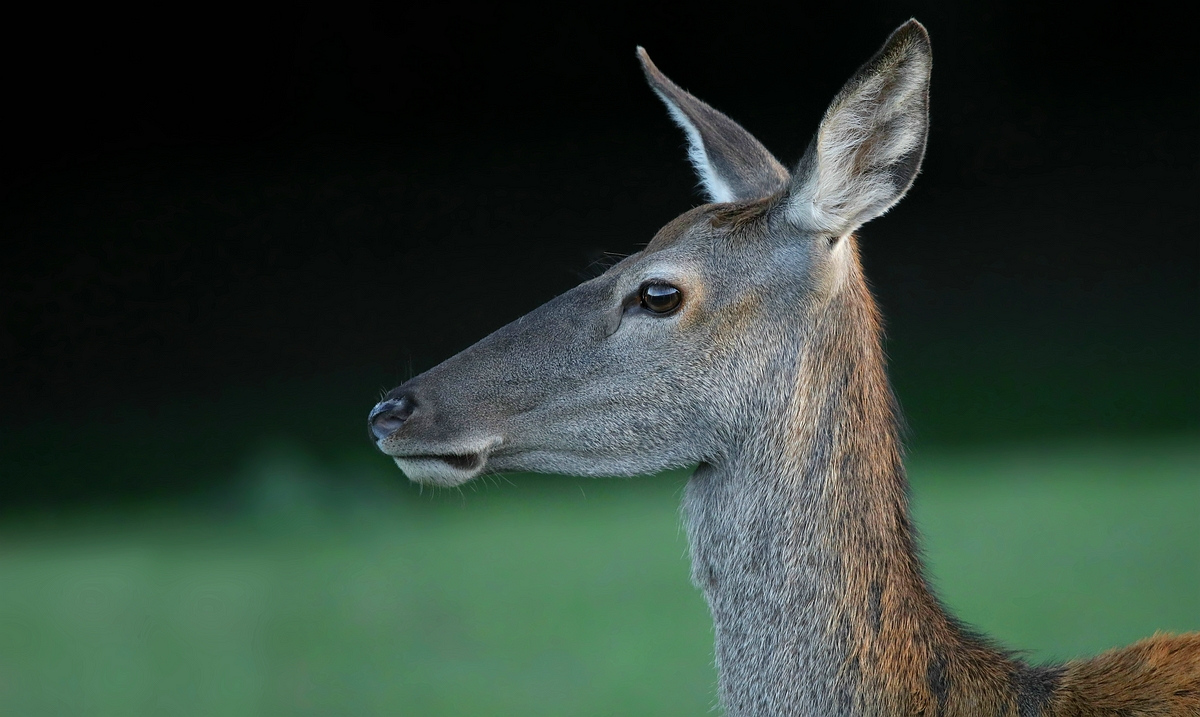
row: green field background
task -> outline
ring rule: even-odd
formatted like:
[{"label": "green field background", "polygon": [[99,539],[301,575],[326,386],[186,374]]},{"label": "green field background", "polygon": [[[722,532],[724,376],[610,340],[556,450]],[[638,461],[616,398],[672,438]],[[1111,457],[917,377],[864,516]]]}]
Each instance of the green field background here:
[{"label": "green field background", "polygon": [[[9,515],[0,527],[0,714],[31,715],[700,715],[716,705],[710,621],[701,595],[691,587],[678,506],[686,472],[622,481],[515,475],[445,492],[409,487],[386,458],[363,450],[335,457],[312,455],[293,442],[262,444],[239,463],[227,488],[205,499]],[[1156,632],[1200,629],[1200,435],[917,451],[909,462],[917,524],[922,532],[932,582],[958,616],[1037,661],[1086,655]]]}]

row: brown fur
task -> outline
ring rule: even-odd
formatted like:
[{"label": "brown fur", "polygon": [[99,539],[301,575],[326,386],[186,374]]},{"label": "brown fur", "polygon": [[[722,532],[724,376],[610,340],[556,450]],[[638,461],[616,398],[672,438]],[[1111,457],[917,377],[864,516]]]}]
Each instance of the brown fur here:
[{"label": "brown fur", "polygon": [[711,226],[715,228],[729,227],[731,231],[731,237],[737,237],[743,232],[757,228],[760,223],[766,221],[773,206],[779,202],[779,196],[774,196],[755,200],[715,206],[710,219]]},{"label": "brown fur", "polygon": [[[1149,638],[1130,647],[1038,672],[963,629],[944,610],[926,586],[911,527],[893,401],[884,370],[880,318],[861,271],[854,237],[848,237],[846,274],[828,278],[830,298],[816,307],[814,345],[802,355],[796,390],[793,446],[813,446],[816,431],[831,430],[822,419],[835,418],[826,487],[827,513],[835,523],[836,550],[847,556],[842,572],[845,598],[831,631],[849,628],[853,650],[847,667],[861,674],[860,709],[862,714],[973,717],[981,715],[1024,717],[1200,717],[1200,633]],[[830,395],[838,386],[847,395]]]},{"label": "brown fur", "polygon": [[1048,717],[1151,717],[1200,716],[1200,632],[1180,636],[1156,635],[1124,648],[1109,651],[1091,659],[1067,663],[1061,684],[1047,713]]}]

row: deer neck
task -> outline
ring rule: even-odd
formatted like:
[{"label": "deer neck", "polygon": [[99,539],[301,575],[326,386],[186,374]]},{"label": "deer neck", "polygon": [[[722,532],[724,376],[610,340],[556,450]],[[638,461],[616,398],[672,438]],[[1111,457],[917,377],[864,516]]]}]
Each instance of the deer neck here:
[{"label": "deer neck", "polygon": [[714,618],[721,699],[729,715],[858,715],[953,714],[958,693],[978,692],[980,681],[997,685],[992,701],[1002,703],[1013,666],[1000,654],[963,635],[926,588],[914,544],[892,397],[886,380],[876,309],[855,263],[830,300],[815,309],[794,364],[777,370],[779,395],[792,396],[786,405],[770,408],[761,425],[722,461],[700,466],[689,483],[684,504],[692,553],[694,582],[703,590]]}]

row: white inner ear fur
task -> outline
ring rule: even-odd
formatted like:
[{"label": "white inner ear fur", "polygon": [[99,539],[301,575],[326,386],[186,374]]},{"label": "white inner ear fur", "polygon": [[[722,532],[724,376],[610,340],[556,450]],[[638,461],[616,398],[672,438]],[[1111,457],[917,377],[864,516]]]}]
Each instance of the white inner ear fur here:
[{"label": "white inner ear fur", "polygon": [[816,140],[816,163],[789,203],[789,219],[798,225],[817,231],[848,235],[866,222],[883,214],[901,198],[907,189],[907,183],[901,187],[888,169],[919,149],[926,135],[926,111],[923,98],[929,75],[929,60],[923,53],[911,51],[895,59],[893,64],[863,78],[857,86],[834,101],[822,120]]},{"label": "white inner ear fur", "polygon": [[688,157],[699,177],[709,201],[715,203],[728,203],[736,200],[735,194],[725,181],[713,170],[699,131],[669,97],[654,88],[655,92],[665,104],[672,119],[685,133],[688,139]]}]

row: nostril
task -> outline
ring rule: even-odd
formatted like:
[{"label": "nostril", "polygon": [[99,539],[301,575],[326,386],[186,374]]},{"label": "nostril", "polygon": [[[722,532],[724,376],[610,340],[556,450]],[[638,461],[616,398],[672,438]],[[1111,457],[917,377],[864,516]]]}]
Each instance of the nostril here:
[{"label": "nostril", "polygon": [[406,395],[397,399],[392,399],[381,402],[375,406],[369,417],[370,430],[376,440],[381,440],[399,429],[412,414],[415,408],[415,402]]}]

